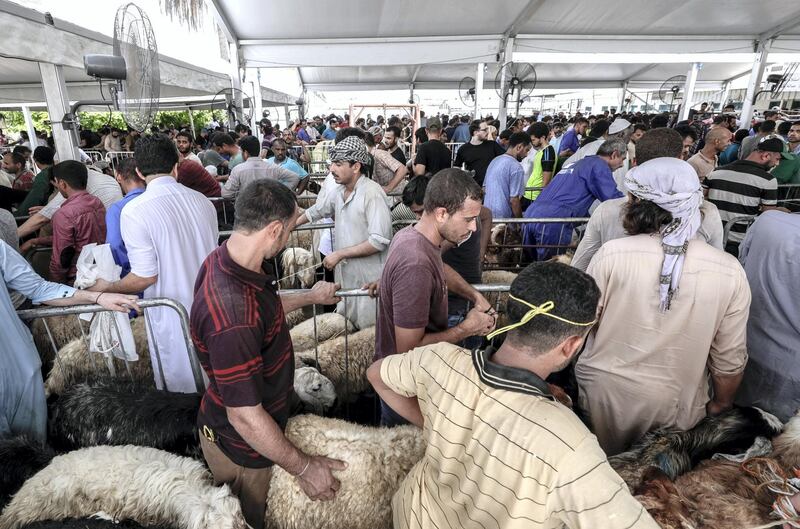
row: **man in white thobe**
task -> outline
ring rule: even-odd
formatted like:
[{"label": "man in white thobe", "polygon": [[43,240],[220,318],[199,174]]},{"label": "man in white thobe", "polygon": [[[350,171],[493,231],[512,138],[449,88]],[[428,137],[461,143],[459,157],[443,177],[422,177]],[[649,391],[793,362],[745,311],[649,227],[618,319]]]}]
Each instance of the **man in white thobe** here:
[{"label": "man in white thobe", "polygon": [[[330,149],[331,171],[338,186],[331,191],[331,196],[308,209],[297,223],[313,222],[325,217],[333,217],[335,221],[334,251],[325,257],[323,264],[326,268],[335,270],[335,281],[344,289],[356,289],[379,279],[392,234],[391,225],[391,216],[386,200],[386,196],[379,184],[366,177],[367,168],[372,162],[363,139],[353,136],[344,139]],[[376,305],[375,299],[364,297],[343,298],[336,311],[344,315],[360,329],[375,325]]]},{"label": "man in white thobe", "polygon": [[[195,279],[204,260],[218,245],[218,228],[215,208],[205,196],[178,183],[176,179],[179,155],[173,142],[163,135],[142,136],[135,146],[135,157],[138,175],[147,182],[147,188],[136,200],[126,205],[121,214],[121,233],[127,249],[132,270],[122,280],[112,283],[100,281],[91,289],[109,292],[132,293],[144,292],[144,299],[164,297],[172,299],[183,305],[188,315],[191,309]],[[189,393],[201,390],[193,372],[178,313],[170,307],[147,308],[148,340],[156,387],[170,391]]]}]

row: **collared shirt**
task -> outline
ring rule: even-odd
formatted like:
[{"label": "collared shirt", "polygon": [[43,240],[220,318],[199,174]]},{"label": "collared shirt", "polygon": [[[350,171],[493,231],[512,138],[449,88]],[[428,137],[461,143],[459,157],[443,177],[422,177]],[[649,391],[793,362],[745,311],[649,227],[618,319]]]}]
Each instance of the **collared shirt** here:
[{"label": "collared shirt", "polygon": [[267,159],[266,162],[282,167],[298,175],[301,179],[308,175],[308,172],[295,160],[287,156],[283,161],[284,162],[277,163],[274,156]]},{"label": "collared shirt", "polygon": [[595,438],[576,416],[552,397],[546,383],[532,372],[493,363],[491,349],[470,351],[446,343],[439,343],[383,359],[380,372],[383,382],[396,393],[408,397],[417,397],[424,422],[425,454],[405,478],[393,499],[393,519],[395,529],[457,527],[466,529],[496,527],[508,529],[555,528],[566,526],[574,528],[634,529],[658,527],[643,507],[631,495],[626,484],[609,465]]},{"label": "collared shirt", "polygon": [[[122,199],[122,192],[120,187],[114,178],[89,168],[86,191],[90,194],[99,198],[105,208],[109,207],[114,203]],[[55,197],[46,204],[38,213],[51,220],[55,212],[63,203],[66,199],[58,192]]]},{"label": "collared shirt", "polygon": [[67,198],[62,205],[54,214],[52,219],[53,239],[52,252],[49,270],[50,277],[53,281],[70,283],[74,281],[76,273],[76,262],[84,246],[91,243],[104,244],[106,232],[105,219],[105,209],[99,199],[85,191],[81,191]]},{"label": "collared shirt", "polygon": [[[392,235],[390,211],[386,202],[386,196],[379,184],[363,176],[358,178],[351,194],[345,198],[346,187],[342,185],[337,186],[326,199],[306,210],[305,215],[312,222],[328,217],[335,218],[334,236],[335,235],[334,249],[339,250],[367,242],[379,251],[369,256],[354,258],[348,258],[346,262],[340,262],[335,269],[336,282],[344,289],[359,288],[365,284],[378,280],[385,261]],[[346,304],[342,301],[337,309],[341,314],[346,310],[345,316],[362,329],[375,324],[375,301],[368,297],[350,298]]]},{"label": "collared shirt", "polygon": [[287,169],[278,165],[266,162],[260,158],[255,156],[249,158],[244,162],[233,169],[227,181],[222,189],[222,197],[230,199],[235,199],[242,190],[251,182],[260,179],[273,179],[287,186],[292,190],[296,189],[300,179],[298,175]]},{"label": "collared shirt", "polygon": [[194,289],[194,301],[191,312],[191,333],[201,364],[210,381],[203,396],[197,421],[200,428],[206,426],[212,429],[218,438],[218,446],[234,463],[251,468],[262,468],[274,464],[253,449],[228,421],[226,407],[262,406],[281,428],[285,428],[290,414],[294,375],[294,357],[291,339],[276,284],[276,278],[266,261],[260,274],[243,267],[230,258],[226,241],[207,257],[198,273]]},{"label": "collared shirt", "polygon": [[120,219],[121,213],[126,204],[143,193],[145,188],[136,188],[127,193],[123,199],[111,205],[106,212],[106,241],[110,246],[114,261],[122,268],[121,273],[122,278],[130,272],[130,265],[125,244],[122,238],[120,223]]},{"label": "collared shirt", "polygon": [[[374,148],[371,151],[374,161],[373,174],[373,178],[381,187],[386,186],[394,179],[396,171],[404,166],[400,162],[395,159],[391,154],[386,151]],[[403,183],[401,182],[397,184],[399,186]]]},{"label": "collared shirt", "polygon": [[[141,277],[157,277],[157,281],[144,291],[144,298],[168,297],[177,301],[190,311],[192,304],[195,278],[204,260],[218,245],[218,228],[216,210],[205,196],[180,184],[170,175],[163,175],[150,180],[144,193],[126,205],[121,214],[121,231],[131,265],[131,272]],[[181,392],[193,392],[197,390],[184,339],[180,332],[180,319],[174,309],[156,307],[148,309],[153,337],[148,333],[149,348],[157,387],[161,390],[164,386],[156,355],[157,348],[163,367],[167,390]]]},{"label": "collared shirt", "polygon": [[514,197],[520,198],[524,195],[525,181],[524,171],[519,161],[509,154],[504,154],[492,160],[487,170],[484,185],[485,192],[484,205],[491,210],[494,218],[509,218],[514,216],[509,200]]},{"label": "collared shirt", "polygon": [[687,161],[695,170],[701,181],[705,179],[717,166],[718,158],[716,155],[711,159],[707,158],[701,150],[696,153],[687,160]]},{"label": "collared shirt", "polygon": [[[571,261],[571,266],[586,271],[591,260],[602,245],[609,241],[626,237],[628,236],[622,225],[623,209],[628,202],[627,196],[602,202],[592,213],[582,238]],[[710,245],[718,249],[723,250],[723,227],[719,212],[716,206],[708,201],[703,201],[700,209],[702,217],[702,223],[695,237],[705,241]]]},{"label": "collared shirt", "polygon": [[33,440],[43,443],[46,439],[47,410],[41,371],[41,361],[28,328],[17,316],[8,291],[14,290],[31,299],[35,305],[49,300],[72,297],[76,289],[64,285],[46,281],[34,272],[30,264],[17,252],[4,242],[0,240],[0,272],[3,278],[3,284],[0,288],[0,316],[3,322],[2,340],[0,340],[0,357],[2,364],[0,371],[0,438],[6,439],[18,435],[26,435]]},{"label": "collared shirt", "polygon": [[[722,221],[726,223],[737,217],[748,216],[752,217],[759,214],[762,205],[773,206],[777,204],[777,179],[760,164],[746,160],[739,160],[710,173],[704,185],[708,187],[708,200],[715,204],[719,210]],[[734,224],[731,229],[729,236],[730,241],[741,242],[747,227],[742,224]]]}]

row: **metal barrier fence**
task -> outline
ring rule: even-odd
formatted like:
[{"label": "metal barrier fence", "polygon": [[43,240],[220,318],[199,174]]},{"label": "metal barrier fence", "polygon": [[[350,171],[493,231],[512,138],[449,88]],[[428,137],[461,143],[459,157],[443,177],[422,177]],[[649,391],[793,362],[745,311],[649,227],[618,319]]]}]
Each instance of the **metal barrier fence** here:
[{"label": "metal barrier fence", "polygon": [[[736,225],[745,225],[746,229],[750,227],[757,218],[756,216],[749,216],[741,216],[732,218],[728,222],[724,223],[723,236],[723,248],[725,248],[729,241],[732,228]],[[744,234],[739,234],[743,237],[744,237]],[[731,241],[734,242],[739,242],[737,241]]]},{"label": "metal barrier fence", "polygon": [[[182,304],[169,298],[151,298],[137,301],[142,310],[146,329],[154,346],[155,355],[164,388],[168,389],[164,376],[160,352],[154,339],[152,326],[148,313],[148,309],[156,307],[166,307],[176,311],[180,321],[180,329],[185,342],[191,368],[198,392],[202,393],[205,388],[202,369],[198,360],[190,334],[188,313]],[[75,305],[77,306],[37,308],[18,311],[17,316],[24,321],[32,321],[41,317],[55,356],[53,369],[59,368],[66,381],[67,376],[58,353],[59,347],[55,342],[52,331],[47,323],[47,318],[74,315],[77,319],[80,314],[104,312],[108,310],[99,305]],[[88,350],[88,338],[79,321],[79,327],[81,331],[81,338],[87,345],[87,353],[93,368],[96,369],[95,358]],[[121,332],[114,319],[114,326],[117,340],[121,341]],[[129,376],[133,379],[129,361],[125,358],[124,363]],[[116,375],[110,364],[109,369],[111,375]]]},{"label": "metal barrier fence", "polygon": [[133,157],[134,154],[133,151],[111,151],[106,153],[106,160],[109,164],[112,170],[116,172],[116,167],[120,160],[127,158]]},{"label": "metal barrier fence", "polygon": [[449,142],[445,144],[451,152],[451,166],[454,166],[456,157],[457,156],[457,152],[464,143]]},{"label": "metal barrier fence", "polygon": [[83,152],[89,157],[92,163],[95,163],[101,161],[106,160],[106,155],[104,152],[96,150],[84,150]]},{"label": "metal barrier fence", "polygon": [[794,212],[800,210],[800,184],[782,184],[778,186],[778,206],[787,208]]}]

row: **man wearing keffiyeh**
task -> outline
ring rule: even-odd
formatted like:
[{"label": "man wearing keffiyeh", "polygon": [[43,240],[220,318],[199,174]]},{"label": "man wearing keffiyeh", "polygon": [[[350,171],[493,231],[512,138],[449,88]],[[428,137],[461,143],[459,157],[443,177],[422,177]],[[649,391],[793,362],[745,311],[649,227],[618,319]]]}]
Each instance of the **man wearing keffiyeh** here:
[{"label": "man wearing keffiyeh", "polygon": [[630,200],[623,210],[623,225],[630,237],[609,241],[602,246],[586,269],[601,288],[601,314],[596,328],[588,337],[586,349],[577,362],[575,370],[580,392],[580,401],[602,446],[609,456],[620,452],[646,432],[658,428],[690,429],[706,415],[714,415],[731,407],[747,361],[745,334],[750,302],[750,291],[744,271],[736,259],[696,236],[702,221],[700,209],[703,198],[696,172],[688,163],[674,158],[656,158],[632,169],[625,178]]}]

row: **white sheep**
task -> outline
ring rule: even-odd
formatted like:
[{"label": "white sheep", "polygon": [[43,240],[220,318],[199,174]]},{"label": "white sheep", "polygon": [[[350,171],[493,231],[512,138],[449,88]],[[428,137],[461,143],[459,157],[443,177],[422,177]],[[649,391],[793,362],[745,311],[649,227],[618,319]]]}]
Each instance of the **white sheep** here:
[{"label": "white sheep", "polygon": [[[370,385],[366,377],[366,369],[372,364],[375,348],[375,327],[372,326],[351,334],[334,338],[319,344],[316,353],[313,348],[295,353],[298,361],[310,364],[317,364],[320,371],[333,382],[338,397],[345,401],[351,400],[355,395],[368,389]],[[345,342],[347,346],[348,353],[345,357]]]},{"label": "white sheep", "polygon": [[[483,295],[491,305],[497,310],[498,314],[497,328],[504,327],[509,323],[506,314],[506,306],[508,299],[508,292],[488,292]],[[482,284],[505,285],[510,286],[512,282],[516,279],[517,274],[509,271],[493,270],[482,272]]]},{"label": "white sheep", "polygon": [[336,394],[335,387],[331,380],[320,373],[316,368],[308,366],[304,366],[296,368],[294,378],[294,388],[295,392],[304,405],[304,410],[310,413],[321,414],[331,408],[336,400]]},{"label": "white sheep", "polygon": [[296,230],[291,232],[288,238],[287,247],[296,247],[304,249],[310,252],[313,252],[313,230]]},{"label": "white sheep", "polygon": [[232,495],[229,488],[213,486],[210,474],[202,462],[168,453],[157,449],[128,445],[124,446],[100,446],[81,449],[54,458],[49,465],[37,473],[24,484],[0,516],[0,529],[18,529],[30,523],[42,520],[58,520],[70,517],[85,517],[101,511],[112,514],[119,519],[130,519],[143,525],[163,524],[181,529],[247,529],[238,499]]},{"label": "white sheep", "polygon": [[285,315],[287,323],[290,329],[294,327],[300,323],[314,316],[310,306],[307,306],[288,313]]},{"label": "white sheep", "polygon": [[49,328],[56,346],[56,348],[61,348],[71,341],[82,337],[81,330],[82,325],[85,336],[89,335],[90,322],[84,322],[79,319],[77,315],[66,315],[43,318],[37,318],[31,322],[31,332],[37,349],[45,365],[49,365],[55,355],[52,344],[48,335],[45,325]]},{"label": "white sheep", "polygon": [[278,467],[273,471],[267,503],[267,527],[274,529],[386,529],[392,528],[391,499],[410,470],[423,457],[425,446],[422,431],[414,426],[387,428],[366,427],[340,420],[307,415],[301,415],[290,420],[285,432],[288,439],[307,454],[325,456],[344,461],[349,465],[346,470],[334,473],[342,484],[334,500],[327,502],[310,501],[297,485],[296,479]]},{"label": "white sheep", "polygon": [[[309,349],[313,349],[315,344],[321,343],[344,334],[345,330],[352,333],[355,329],[355,325],[344,316],[337,313],[322,313],[313,318],[306,320],[293,327],[290,331],[293,346],[295,351],[301,351]],[[316,337],[315,334],[315,320],[316,322]]]},{"label": "white sheep", "polygon": [[281,261],[283,272],[283,278],[279,280],[281,288],[286,289],[294,288],[299,285],[302,288],[310,288],[315,282],[316,259],[310,250],[298,247],[287,247],[281,257]]},{"label": "white sheep", "polygon": [[[98,353],[89,353],[87,343],[82,339],[78,338],[70,342],[59,350],[58,356],[54,361],[53,366],[45,381],[45,390],[47,395],[60,394],[68,384],[77,380],[81,380],[92,374],[108,374],[106,356]],[[128,362],[133,379],[152,384],[154,379],[149,352],[145,322],[145,318],[137,318],[131,321],[131,328],[139,360]],[[114,358],[115,369],[118,376],[128,376],[124,361]]]}]

